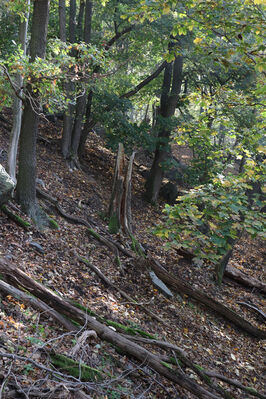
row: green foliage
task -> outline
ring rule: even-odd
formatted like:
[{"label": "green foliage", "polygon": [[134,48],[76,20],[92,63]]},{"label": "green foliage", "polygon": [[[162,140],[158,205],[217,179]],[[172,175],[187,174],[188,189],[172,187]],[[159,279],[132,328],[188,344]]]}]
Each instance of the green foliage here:
[{"label": "green foliage", "polygon": [[[200,265],[204,261],[215,264],[219,263],[223,257],[231,247],[232,241],[238,238],[240,234],[244,231],[248,232],[252,237],[260,236],[265,238],[266,226],[264,215],[260,211],[263,205],[259,194],[252,194],[252,186],[255,182],[255,172],[256,168],[253,161],[250,159],[250,167],[246,167],[245,176],[241,175],[237,177],[231,175],[215,179],[209,184],[192,189],[185,195],[178,198],[176,205],[172,206],[166,205],[165,209],[166,219],[164,225],[155,230],[155,234],[168,240],[166,247],[173,246],[178,248],[182,247],[191,251],[195,254],[195,263]],[[257,168],[260,177],[264,164]]]},{"label": "green foliage", "polygon": [[115,93],[101,92],[96,92],[95,95],[94,114],[97,120],[104,126],[106,134],[106,144],[115,151],[119,143],[123,143],[126,152],[130,153],[134,149],[142,148],[145,149],[150,149],[154,148],[154,137],[149,132],[150,126],[145,123],[138,124],[130,121],[130,114],[132,110],[132,105],[129,100],[119,98]]}]

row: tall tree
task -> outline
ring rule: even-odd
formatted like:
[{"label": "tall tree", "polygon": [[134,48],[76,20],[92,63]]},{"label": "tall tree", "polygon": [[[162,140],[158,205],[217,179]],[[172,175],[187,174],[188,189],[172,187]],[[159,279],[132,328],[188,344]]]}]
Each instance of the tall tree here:
[{"label": "tall tree", "polygon": [[[39,210],[36,199],[36,146],[40,108],[40,103],[38,93],[32,89],[31,85],[27,83],[26,90],[26,96],[22,121],[19,157],[19,167],[17,187],[17,199],[27,213],[38,222],[39,216]],[[49,15],[49,0],[34,0],[32,22],[30,48],[30,62],[34,62],[36,57],[45,58],[48,21]]]},{"label": "tall tree", "polygon": [[156,124],[159,128],[158,139],[152,166],[146,183],[146,198],[151,202],[156,202],[158,197],[164,173],[164,164],[169,157],[171,152],[169,145],[171,130],[168,123],[169,119],[174,115],[178,102],[182,81],[183,57],[179,54],[172,62],[167,64],[164,71],[164,78],[161,92],[160,107],[159,113]]},{"label": "tall tree", "polygon": [[[82,129],[83,124],[83,120],[86,108],[86,102],[87,98],[86,91],[86,85],[83,83],[81,83],[81,90],[82,94],[78,96],[77,101],[76,108],[75,119],[72,130],[71,139],[71,143],[69,153],[69,157],[71,162],[71,166],[79,166],[78,159],[78,151]],[[85,10],[85,14],[84,29],[83,39],[86,44],[90,44],[91,38],[92,10],[93,4],[90,0],[86,0]]]},{"label": "tall tree", "polygon": [[[18,146],[19,139],[21,127],[22,111],[22,100],[21,98],[22,94],[23,78],[21,74],[17,73],[14,84],[17,88],[17,92],[14,97],[13,110],[13,124],[10,137],[10,143],[8,155],[8,172],[12,179],[12,180],[16,182],[16,166]],[[19,43],[24,56],[26,55],[27,35],[29,15],[30,1],[31,0],[27,0],[26,8],[26,12],[23,20],[21,20],[19,28]]]},{"label": "tall tree", "polygon": [[[69,81],[68,80],[65,84],[66,98],[67,96],[68,102],[67,108],[64,114],[63,127],[63,131],[61,145],[62,153],[64,158],[67,158],[70,149],[72,128],[73,124],[73,120],[74,106],[71,102],[71,92],[74,91],[74,83]],[[69,39],[70,43],[75,43],[76,31],[75,23],[76,13],[76,0],[70,0],[69,23]],[[60,0],[59,7],[60,34],[60,39],[65,42],[66,40],[66,19],[64,18],[66,13],[65,10],[66,9],[65,0]]]}]

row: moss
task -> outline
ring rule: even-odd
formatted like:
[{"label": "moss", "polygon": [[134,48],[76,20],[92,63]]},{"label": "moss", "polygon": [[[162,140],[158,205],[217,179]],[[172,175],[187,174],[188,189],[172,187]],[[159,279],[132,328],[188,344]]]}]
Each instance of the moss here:
[{"label": "moss", "polygon": [[119,218],[118,217],[116,213],[113,213],[109,219],[108,229],[111,234],[117,234],[119,232],[120,228]]},{"label": "moss", "polygon": [[131,233],[130,236],[132,243],[132,248],[135,253],[140,256],[145,256],[145,255],[139,243],[136,239]]},{"label": "moss", "polygon": [[59,229],[59,225],[53,218],[49,218],[49,226],[50,228],[58,230]]},{"label": "moss", "polygon": [[52,364],[56,367],[66,372],[74,377],[79,378],[83,381],[98,381],[103,379],[102,373],[97,369],[91,367],[83,363],[80,363],[72,359],[60,354],[54,354],[54,353],[50,355],[51,361]]},{"label": "moss", "polygon": [[91,316],[97,317],[97,314],[88,308],[80,304],[79,303],[72,300],[71,301],[71,302],[73,305],[87,314]]},{"label": "moss", "polygon": [[28,222],[24,220],[19,216],[9,210],[6,206],[7,205],[2,205],[1,208],[2,211],[12,220],[20,226],[24,228],[25,229],[27,229],[31,227],[31,224]]},{"label": "moss", "polygon": [[173,358],[175,357],[169,357],[169,361],[171,364],[180,366],[181,368],[185,366],[184,365],[181,360],[180,361],[177,357]]},{"label": "moss", "polygon": [[172,371],[173,371],[173,369],[171,365],[163,361],[161,361],[161,364]]}]

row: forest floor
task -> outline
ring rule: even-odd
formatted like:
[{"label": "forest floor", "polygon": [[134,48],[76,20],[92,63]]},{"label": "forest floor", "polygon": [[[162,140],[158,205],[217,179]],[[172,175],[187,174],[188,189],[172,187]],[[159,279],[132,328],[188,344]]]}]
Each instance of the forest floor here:
[{"label": "forest floor", "polygon": [[[215,371],[265,393],[265,348],[262,341],[248,335],[223,318],[185,295],[174,294],[174,298],[168,299],[152,285],[148,272],[137,269],[130,258],[121,255],[121,261],[124,271],[116,264],[114,254],[106,247],[89,235],[85,226],[74,224],[57,214],[50,214],[59,223],[59,229],[40,232],[34,226],[26,230],[16,224],[0,211],[0,256],[5,257],[33,278],[64,297],[72,299],[89,308],[102,317],[129,326],[136,326],[162,340],[170,342],[184,349],[191,360],[205,368]],[[61,206],[67,213],[87,220],[97,232],[130,248],[130,240],[120,234],[111,236],[108,232],[106,214],[110,198],[116,155],[106,148],[102,139],[94,134],[90,134],[81,170],[69,170],[60,153],[60,129],[52,123],[42,122],[38,144],[38,177],[42,182],[42,189],[57,199]],[[144,180],[140,172],[140,158],[136,158],[132,180],[132,214],[135,237],[145,248],[153,258],[157,260],[169,271],[234,310],[260,329],[265,329],[263,322],[256,313],[237,302],[247,302],[265,310],[265,297],[259,291],[246,288],[226,278],[220,289],[215,284],[213,269],[207,265],[195,266],[172,250],[164,250],[162,241],[151,232],[161,221],[164,204],[161,200],[157,206],[152,206],[143,200]],[[146,364],[137,364],[135,360],[117,354],[113,347],[97,338],[90,341],[79,354],[82,361],[111,375],[114,380],[110,379],[88,393],[93,398],[174,398],[191,399],[197,397],[148,369]],[[42,361],[43,354],[36,349],[40,346],[62,353],[69,354],[77,337],[69,334],[56,322],[10,296],[5,297],[0,295],[0,348],[28,357],[32,356],[37,361]],[[244,237],[235,248],[231,262],[234,267],[259,280],[265,281],[263,243]],[[78,260],[77,255],[84,257],[97,267],[118,287],[125,291],[138,302],[163,319],[164,325],[145,313],[141,307],[126,301],[113,289],[107,286],[83,263]],[[42,380],[45,372],[27,363],[13,361],[12,371],[16,376],[18,385],[35,385]],[[8,133],[6,129],[0,129],[0,149],[8,151]],[[235,398],[251,398],[249,394],[231,386],[230,391]],[[8,359],[0,359],[0,376],[9,365]],[[43,380],[44,386],[52,386],[56,382]],[[188,375],[197,382],[198,378],[191,370]],[[0,162],[5,166],[6,162],[3,156]],[[41,251],[34,243],[41,245]]]}]

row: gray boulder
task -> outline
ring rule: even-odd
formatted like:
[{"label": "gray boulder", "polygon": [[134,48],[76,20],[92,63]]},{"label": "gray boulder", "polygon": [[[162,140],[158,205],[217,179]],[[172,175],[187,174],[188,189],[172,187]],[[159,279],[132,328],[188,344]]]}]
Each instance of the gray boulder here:
[{"label": "gray boulder", "polygon": [[1,206],[7,202],[10,198],[12,194],[13,189],[15,188],[15,184],[11,178],[5,170],[3,166],[0,163],[0,206]]}]

